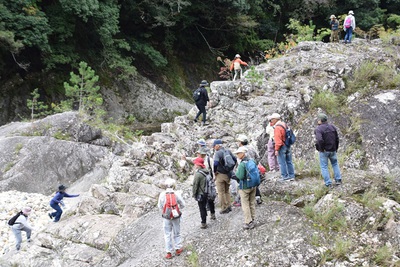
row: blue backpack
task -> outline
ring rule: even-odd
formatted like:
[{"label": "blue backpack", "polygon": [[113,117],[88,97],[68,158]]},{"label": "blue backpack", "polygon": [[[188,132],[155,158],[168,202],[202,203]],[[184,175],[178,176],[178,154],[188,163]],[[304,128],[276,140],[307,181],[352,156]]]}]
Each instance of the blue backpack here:
[{"label": "blue backpack", "polygon": [[254,160],[251,159],[247,161],[242,161],[245,163],[246,171],[246,180],[239,181],[242,183],[247,183],[247,187],[249,188],[259,186],[260,184],[260,173],[258,168]]},{"label": "blue backpack", "polygon": [[279,126],[285,129],[285,144],[288,148],[289,147],[293,144],[295,143],[296,139],[296,137],[294,133],[289,127],[287,128],[286,128],[282,125],[278,124],[277,126]]}]

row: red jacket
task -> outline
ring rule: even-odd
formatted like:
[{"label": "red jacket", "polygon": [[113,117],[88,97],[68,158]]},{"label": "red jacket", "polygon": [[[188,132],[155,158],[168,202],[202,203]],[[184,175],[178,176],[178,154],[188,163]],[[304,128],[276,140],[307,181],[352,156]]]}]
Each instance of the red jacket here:
[{"label": "red jacket", "polygon": [[[278,151],[284,144],[285,143],[286,129],[287,128],[286,123],[282,122],[283,121],[278,121],[274,126],[274,135],[275,147],[275,151]],[[281,125],[284,127],[279,126],[277,125]]]},{"label": "red jacket", "polygon": [[232,71],[234,67],[234,63],[237,62],[241,65],[248,66],[248,64],[240,59],[241,58],[237,58],[233,60],[231,65],[230,67],[230,71]]}]

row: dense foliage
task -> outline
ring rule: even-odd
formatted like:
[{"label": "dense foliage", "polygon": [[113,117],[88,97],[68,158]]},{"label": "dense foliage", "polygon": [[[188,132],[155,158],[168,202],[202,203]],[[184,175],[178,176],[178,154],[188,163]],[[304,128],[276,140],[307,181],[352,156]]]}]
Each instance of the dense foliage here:
[{"label": "dense foliage", "polygon": [[46,71],[51,70],[68,72],[71,67],[78,68],[78,63],[83,60],[95,68],[115,77],[126,77],[135,73],[135,66],[143,62],[156,68],[167,68],[171,58],[192,55],[195,50],[208,51],[215,57],[226,55],[230,57],[237,52],[246,54],[258,50],[264,51],[273,48],[277,42],[281,41],[295,20],[310,27],[316,34],[319,28],[327,27],[330,14],[345,15],[350,9],[355,11],[358,27],[365,31],[378,24],[395,29],[400,23],[400,0],[316,0],[205,0],[201,1],[181,0],[18,0],[0,0],[0,68],[1,80],[18,70],[33,71]]}]

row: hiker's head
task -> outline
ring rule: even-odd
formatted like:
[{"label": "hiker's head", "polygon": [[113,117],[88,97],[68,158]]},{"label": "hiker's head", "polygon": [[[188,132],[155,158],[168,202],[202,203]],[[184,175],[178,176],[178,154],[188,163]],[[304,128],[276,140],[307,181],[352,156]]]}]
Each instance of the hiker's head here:
[{"label": "hiker's head", "polygon": [[25,215],[29,215],[31,212],[31,208],[29,207],[25,207],[22,209],[22,213]]},{"label": "hiker's head", "polygon": [[246,135],[240,134],[239,136],[238,134],[237,141],[239,142],[239,146],[244,146],[248,144],[248,139]]},{"label": "hiker's head", "polygon": [[200,157],[198,157],[194,159],[193,162],[196,169],[205,168],[206,168],[205,164],[204,163],[204,159]]},{"label": "hiker's head", "polygon": [[215,139],[213,143],[213,148],[218,151],[222,146],[222,140],[219,139]]},{"label": "hiker's head", "polygon": [[66,186],[62,185],[61,184],[58,188],[59,191],[65,191],[66,190]]},{"label": "hiker's head", "polygon": [[272,124],[272,126],[276,124],[276,122],[280,120],[281,117],[280,116],[278,113],[274,113],[268,117],[268,119],[270,123],[271,126]]},{"label": "hiker's head", "polygon": [[318,121],[318,124],[325,122],[327,122],[328,118],[326,114],[322,113],[319,113],[317,117]]},{"label": "hiker's head", "polygon": [[205,155],[206,157],[208,151],[207,150],[205,147],[200,147],[196,152],[199,157],[204,158],[205,158]]},{"label": "hiker's head", "polygon": [[354,13],[351,9],[348,13],[348,15],[354,15]]},{"label": "hiker's head", "polygon": [[238,148],[234,153],[235,154],[237,154],[237,156],[239,159],[243,159],[245,156],[247,152],[248,151],[246,147],[242,146]]},{"label": "hiker's head", "polygon": [[241,57],[238,53],[237,55],[236,53],[235,58],[241,58]]},{"label": "hiker's head", "polygon": [[199,139],[197,142],[198,145],[202,146],[206,146],[206,143],[204,139]]},{"label": "hiker's head", "polygon": [[175,189],[176,185],[176,181],[174,179],[170,178],[166,179],[164,183],[167,188],[170,188]]},{"label": "hiker's head", "polygon": [[335,15],[331,15],[330,18],[331,19],[336,19],[336,16]]},{"label": "hiker's head", "polygon": [[208,86],[208,82],[206,80],[202,80],[200,84],[200,87],[203,87]]}]

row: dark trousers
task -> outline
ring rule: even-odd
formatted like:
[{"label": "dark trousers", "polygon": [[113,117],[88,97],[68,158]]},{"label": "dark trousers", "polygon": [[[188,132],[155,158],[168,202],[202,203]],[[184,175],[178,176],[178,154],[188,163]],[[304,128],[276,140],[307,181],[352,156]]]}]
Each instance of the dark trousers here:
[{"label": "dark trousers", "polygon": [[206,122],[206,109],[205,105],[200,105],[196,103],[196,105],[199,110],[199,111],[196,116],[195,119],[196,121],[198,117],[202,114],[203,114],[203,122]]},{"label": "dark trousers", "polygon": [[208,198],[203,196],[201,201],[198,201],[198,204],[200,212],[201,219],[201,223],[206,223],[207,211],[206,206],[207,208],[207,204],[208,204],[211,214],[214,214],[215,212],[215,207],[214,202],[213,200],[209,200]]},{"label": "dark trousers", "polygon": [[58,222],[60,219],[63,212],[61,208],[58,203],[51,203],[50,206],[57,211],[54,212],[50,214],[54,217],[54,222]]},{"label": "dark trousers", "polygon": [[260,196],[261,198],[261,194],[258,186],[256,188],[256,196]]}]

